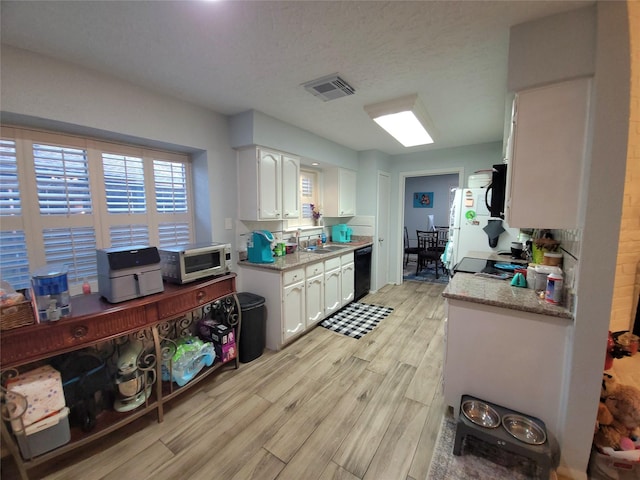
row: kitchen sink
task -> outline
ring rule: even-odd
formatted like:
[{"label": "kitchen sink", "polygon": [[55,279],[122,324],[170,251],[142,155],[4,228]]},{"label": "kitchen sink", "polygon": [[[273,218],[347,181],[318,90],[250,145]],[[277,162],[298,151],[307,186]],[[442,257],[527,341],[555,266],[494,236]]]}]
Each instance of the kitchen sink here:
[{"label": "kitchen sink", "polygon": [[335,245],[327,245],[321,248],[322,249],[332,251],[336,251],[341,250],[347,248],[347,247]]},{"label": "kitchen sink", "polygon": [[337,251],[345,249],[346,247],[334,245],[329,245],[321,248],[317,248],[314,250],[309,250],[310,253],[325,254],[331,253]]}]

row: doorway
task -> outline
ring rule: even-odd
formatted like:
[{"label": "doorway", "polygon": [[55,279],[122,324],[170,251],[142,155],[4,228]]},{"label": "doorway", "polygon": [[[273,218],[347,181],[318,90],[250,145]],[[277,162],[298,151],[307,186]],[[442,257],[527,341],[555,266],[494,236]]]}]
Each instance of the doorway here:
[{"label": "doorway", "polygon": [[[434,226],[449,226],[449,210],[450,200],[448,191],[451,187],[456,188],[464,184],[464,168],[445,169],[404,172],[399,175],[399,195],[398,222],[399,228],[396,234],[396,243],[398,247],[395,256],[399,259],[397,263],[398,267],[395,272],[396,284],[401,284],[403,280],[404,260],[404,226],[409,220],[408,230],[415,238],[415,230],[426,229],[432,219]],[[430,202],[421,202],[424,194]],[[418,195],[417,199],[413,198]]]},{"label": "doorway", "polygon": [[379,290],[390,282],[389,267],[389,215],[390,193],[390,174],[379,170],[377,178],[377,188],[378,194],[376,224],[376,233],[374,242],[377,242],[376,252],[375,283],[375,291]]}]

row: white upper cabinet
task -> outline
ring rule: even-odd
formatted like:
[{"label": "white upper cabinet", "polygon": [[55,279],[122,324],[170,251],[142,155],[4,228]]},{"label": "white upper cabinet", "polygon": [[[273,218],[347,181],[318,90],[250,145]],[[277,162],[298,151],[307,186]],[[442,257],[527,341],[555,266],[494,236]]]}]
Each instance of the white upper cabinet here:
[{"label": "white upper cabinet", "polygon": [[518,92],[515,99],[511,145],[511,153],[508,163],[508,174],[505,218],[510,227],[529,228],[573,229],[578,227],[587,136],[590,87],[591,79],[583,78]]},{"label": "white upper cabinet", "polygon": [[324,169],[324,215],[330,217],[348,217],[356,215],[356,172],[348,169],[336,167]]},{"label": "white upper cabinet", "polygon": [[283,219],[287,220],[294,218],[298,218],[300,214],[300,162],[298,158],[283,154],[281,157],[282,175],[282,211]]},{"label": "white upper cabinet", "polygon": [[260,148],[252,148],[239,151],[238,156],[238,215],[240,220],[285,220],[291,218],[298,218],[300,212],[299,187],[299,179],[300,165],[299,158],[278,152]]}]

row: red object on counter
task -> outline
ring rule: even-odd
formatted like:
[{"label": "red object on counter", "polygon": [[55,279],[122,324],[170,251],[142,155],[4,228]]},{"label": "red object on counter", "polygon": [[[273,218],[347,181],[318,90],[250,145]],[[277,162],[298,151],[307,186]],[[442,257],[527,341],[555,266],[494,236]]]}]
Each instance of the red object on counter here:
[{"label": "red object on counter", "polygon": [[608,334],[606,353],[605,360],[604,370],[608,370],[612,368],[613,364],[614,357],[613,357],[611,352],[615,345],[615,341],[613,339],[611,331],[609,331]]}]

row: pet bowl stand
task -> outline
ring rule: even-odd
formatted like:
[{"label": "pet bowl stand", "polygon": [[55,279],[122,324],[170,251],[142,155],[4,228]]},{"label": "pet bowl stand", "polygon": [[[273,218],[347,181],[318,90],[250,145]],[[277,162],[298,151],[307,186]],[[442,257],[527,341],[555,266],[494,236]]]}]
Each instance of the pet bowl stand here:
[{"label": "pet bowl stand", "polygon": [[461,404],[468,400],[476,400],[486,403],[495,409],[502,419],[505,415],[512,414],[522,415],[538,424],[547,434],[547,441],[540,445],[527,444],[513,437],[501,424],[494,428],[483,427],[474,423],[465,416],[461,409],[458,419],[453,450],[454,455],[461,456],[463,441],[466,436],[470,435],[481,441],[494,445],[503,450],[516,454],[534,461],[538,467],[541,474],[540,478],[547,480],[550,474],[552,465],[558,463],[553,460],[559,457],[556,452],[557,448],[551,446],[550,438],[545,425],[541,420],[478,398],[467,395],[462,395]]}]

